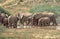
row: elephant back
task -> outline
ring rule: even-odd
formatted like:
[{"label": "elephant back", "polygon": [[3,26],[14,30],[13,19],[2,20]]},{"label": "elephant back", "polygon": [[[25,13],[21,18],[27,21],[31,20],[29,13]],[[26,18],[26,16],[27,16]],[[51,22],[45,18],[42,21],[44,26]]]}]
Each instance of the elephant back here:
[{"label": "elephant back", "polygon": [[8,17],[8,21],[11,22],[17,22],[18,20],[16,16],[12,16],[12,15]]},{"label": "elephant back", "polygon": [[42,17],[51,17],[49,18],[55,17],[55,14],[51,12],[41,12],[43,13],[35,14],[34,18],[37,19],[41,18]]},{"label": "elephant back", "polygon": [[41,12],[40,14],[35,14],[33,18],[36,19],[38,19],[42,17],[42,16]]}]

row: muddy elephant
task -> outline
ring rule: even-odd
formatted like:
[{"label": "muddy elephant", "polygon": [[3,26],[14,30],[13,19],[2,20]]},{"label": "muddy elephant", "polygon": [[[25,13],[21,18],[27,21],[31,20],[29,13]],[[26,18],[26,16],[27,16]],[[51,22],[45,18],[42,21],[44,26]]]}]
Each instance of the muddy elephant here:
[{"label": "muddy elephant", "polygon": [[57,25],[56,19],[56,15],[54,13],[50,12],[41,12],[43,13],[39,13],[34,16],[34,23],[33,24],[38,26],[38,19],[42,18],[43,17],[49,17],[50,19],[50,23],[54,23],[51,25]]},{"label": "muddy elephant", "polygon": [[48,17],[43,17],[38,20],[38,25],[41,26],[49,26],[50,24],[50,18]]},{"label": "muddy elephant", "polygon": [[20,21],[20,24],[24,25],[22,26],[32,25],[32,14],[27,14],[29,13],[26,14],[22,13],[18,13],[18,15],[17,15]]},{"label": "muddy elephant", "polygon": [[[24,16],[24,14],[21,20],[21,22],[23,25],[30,26],[34,25],[31,23],[33,23],[33,19],[32,15],[28,16]],[[24,23],[25,23],[26,24],[24,24]]]},{"label": "muddy elephant", "polygon": [[0,23],[3,24],[4,17],[5,18],[9,17],[8,16],[7,14],[3,13],[1,13],[0,16]]},{"label": "muddy elephant", "polygon": [[17,28],[18,17],[14,15],[12,15],[8,17],[8,24],[9,28],[13,28],[11,27],[16,28]]}]

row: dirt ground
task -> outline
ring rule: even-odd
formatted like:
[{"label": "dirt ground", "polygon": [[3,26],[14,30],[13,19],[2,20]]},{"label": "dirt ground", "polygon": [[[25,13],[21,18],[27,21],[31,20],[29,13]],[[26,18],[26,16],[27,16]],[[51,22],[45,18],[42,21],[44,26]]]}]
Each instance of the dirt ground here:
[{"label": "dirt ground", "polygon": [[[59,31],[58,27],[54,26],[44,26],[46,27],[42,27],[36,28],[38,27],[30,28],[25,29],[27,28],[23,29],[25,28],[20,29],[22,28],[16,29],[6,29],[6,31],[1,34],[0,37],[4,37],[9,38],[7,37],[13,37],[15,39],[59,39],[60,37],[60,29]],[[12,39],[13,38],[11,38],[11,39]]]}]

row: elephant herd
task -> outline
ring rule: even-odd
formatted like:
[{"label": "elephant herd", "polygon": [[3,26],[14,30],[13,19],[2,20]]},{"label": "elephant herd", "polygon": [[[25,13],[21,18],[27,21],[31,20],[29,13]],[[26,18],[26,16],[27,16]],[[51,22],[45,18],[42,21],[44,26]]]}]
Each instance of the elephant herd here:
[{"label": "elephant herd", "polygon": [[[18,23],[19,23],[19,25],[23,25],[23,26],[51,26],[52,24],[53,26],[57,26],[57,22],[56,22],[56,15],[54,13],[51,12],[41,12],[41,13],[37,13],[37,14],[31,14],[31,15],[27,15],[27,16],[24,13],[17,13],[16,15],[11,15],[9,16],[7,14],[4,14],[4,13],[0,13],[0,23],[2,23],[6,28],[17,28]],[[19,21],[19,22],[18,21]]]}]

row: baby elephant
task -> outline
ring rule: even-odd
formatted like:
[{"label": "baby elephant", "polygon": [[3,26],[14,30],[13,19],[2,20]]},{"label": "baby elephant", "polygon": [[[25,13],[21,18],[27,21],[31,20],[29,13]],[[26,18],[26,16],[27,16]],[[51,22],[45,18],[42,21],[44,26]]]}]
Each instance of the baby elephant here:
[{"label": "baby elephant", "polygon": [[41,26],[49,26],[50,24],[50,18],[48,17],[43,17],[38,20],[38,25]]}]

